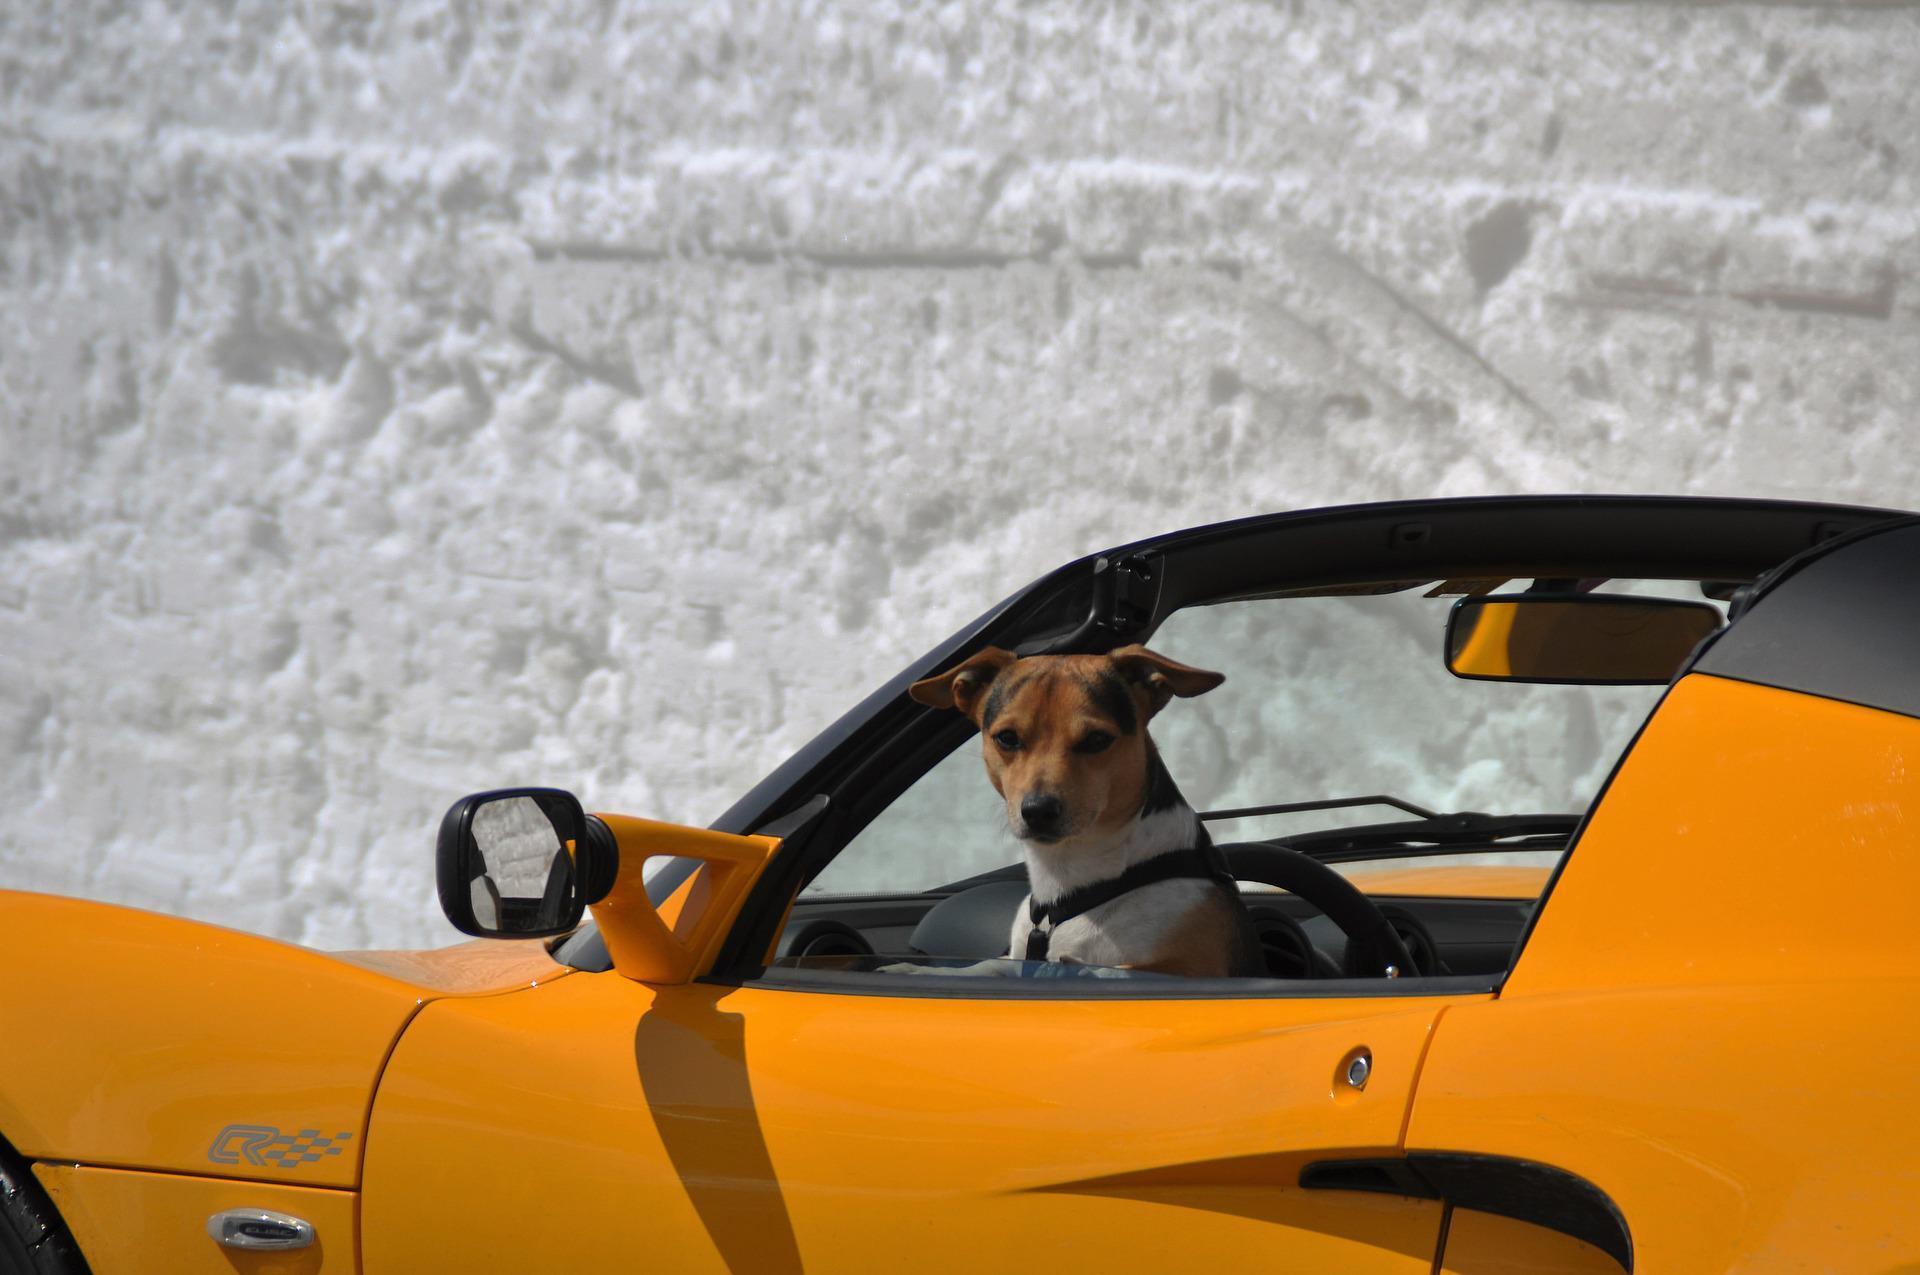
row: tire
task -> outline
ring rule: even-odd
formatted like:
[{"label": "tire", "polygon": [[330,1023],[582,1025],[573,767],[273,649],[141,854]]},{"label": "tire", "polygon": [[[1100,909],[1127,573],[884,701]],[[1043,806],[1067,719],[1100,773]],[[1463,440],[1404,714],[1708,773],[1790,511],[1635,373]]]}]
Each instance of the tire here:
[{"label": "tire", "polygon": [[88,1268],[72,1238],[46,1194],[25,1163],[0,1148],[0,1275],[87,1275]]}]

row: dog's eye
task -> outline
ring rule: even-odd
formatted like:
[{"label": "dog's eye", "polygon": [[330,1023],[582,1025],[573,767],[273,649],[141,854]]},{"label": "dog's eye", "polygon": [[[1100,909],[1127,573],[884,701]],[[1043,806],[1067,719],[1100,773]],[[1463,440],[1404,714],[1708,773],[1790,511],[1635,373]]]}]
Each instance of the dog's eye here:
[{"label": "dog's eye", "polygon": [[1003,749],[1009,751],[1016,750],[1020,744],[1018,733],[1011,729],[1007,729],[997,732],[993,737],[994,741]]},{"label": "dog's eye", "polygon": [[1074,751],[1084,754],[1096,754],[1104,751],[1114,743],[1114,737],[1106,732],[1096,731],[1090,733],[1075,745]]}]

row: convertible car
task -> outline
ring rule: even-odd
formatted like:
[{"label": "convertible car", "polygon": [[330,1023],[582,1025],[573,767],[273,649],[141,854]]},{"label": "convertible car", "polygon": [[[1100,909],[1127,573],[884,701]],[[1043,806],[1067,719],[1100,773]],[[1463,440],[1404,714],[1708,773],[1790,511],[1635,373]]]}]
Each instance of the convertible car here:
[{"label": "convertible car", "polygon": [[[1916,902],[1920,880],[1920,518],[1892,511],[1794,503],[1663,498],[1511,498],[1335,508],[1262,517],[1161,536],[1070,563],[1005,600],[881,686],[702,830],[582,808],[551,787],[481,792],[453,804],[436,843],[442,907],[476,941],[436,951],[325,953],[170,917],[63,898],[0,892],[9,967],[0,1004],[0,1272],[877,1271],[1256,1269],[1359,1272],[1920,1270]],[[905,689],[993,645],[1028,656],[1145,643],[1228,677],[1222,689],[1157,716],[1154,737],[1236,877],[1263,947],[1263,976],[1202,979],[1020,959],[1005,950],[1026,874],[963,717],[915,703]]]}]

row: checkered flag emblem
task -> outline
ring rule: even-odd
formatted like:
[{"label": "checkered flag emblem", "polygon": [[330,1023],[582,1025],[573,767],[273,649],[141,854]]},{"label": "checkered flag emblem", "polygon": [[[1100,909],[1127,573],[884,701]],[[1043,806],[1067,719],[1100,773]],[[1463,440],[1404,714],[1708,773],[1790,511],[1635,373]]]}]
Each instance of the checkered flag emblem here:
[{"label": "checkered flag emblem", "polygon": [[293,1168],[305,1163],[317,1161],[325,1156],[336,1156],[342,1153],[352,1136],[349,1132],[327,1135],[320,1134],[317,1130],[307,1129],[294,1134],[282,1134],[260,1146],[256,1152],[263,1161],[285,1168]]},{"label": "checkered flag emblem", "polygon": [[345,1151],[353,1136],[349,1130],[325,1135],[315,1129],[303,1129],[290,1134],[268,1126],[229,1125],[219,1133],[209,1149],[208,1159],[214,1163],[251,1165],[295,1169],[330,1156],[338,1156]]}]

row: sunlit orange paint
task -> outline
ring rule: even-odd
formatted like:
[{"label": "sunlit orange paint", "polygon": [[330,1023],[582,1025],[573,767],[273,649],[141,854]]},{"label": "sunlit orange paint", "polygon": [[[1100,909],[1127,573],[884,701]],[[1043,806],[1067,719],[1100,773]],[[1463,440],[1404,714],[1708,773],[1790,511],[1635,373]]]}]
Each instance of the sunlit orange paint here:
[{"label": "sunlit orange paint", "polygon": [[[1114,1270],[1286,1259],[1301,1269],[1430,1273],[1440,1208],[1435,1202],[1298,1189],[1299,1169],[1311,1159],[1394,1151],[1428,1029],[1441,1007],[1483,997],[1026,1002],[841,995],[703,984],[653,987],[598,973],[511,997],[429,1006],[397,1049],[376,1105],[365,1180],[364,1239],[368,1271],[516,1268],[501,1253],[535,1254],[551,1269],[613,1269],[642,1252],[658,1269],[777,1272],[801,1269],[973,1271],[1049,1266]],[[1373,1051],[1374,1074],[1363,1091],[1342,1082],[1341,1065],[1358,1046]],[[446,1201],[479,1199],[489,1207],[461,1210],[461,1226],[422,1227],[421,1217],[452,1216]]]},{"label": "sunlit orange paint", "polygon": [[[126,908],[43,895],[0,891],[0,932],[18,952],[60,951],[31,978],[0,979],[0,1040],[6,1041],[0,1077],[0,1134],[27,1157],[346,1188],[357,1181],[366,1112],[381,1062],[418,1005],[439,995],[488,993],[566,974],[536,944],[465,944],[437,953],[377,953],[336,956],[223,928]],[[319,1132],[342,1150],[298,1165],[254,1162],[215,1141],[229,1126]]]},{"label": "sunlit orange paint", "polygon": [[1351,865],[1347,874],[1356,887],[1369,895],[1530,900],[1538,897],[1552,872],[1549,868],[1494,865],[1435,866],[1367,871],[1363,865]]},{"label": "sunlit orange paint", "polygon": [[1608,1253],[1563,1233],[1526,1222],[1467,1209],[1454,1209],[1448,1217],[1444,1256],[1435,1275],[1620,1275],[1621,1267]]},{"label": "sunlit orange paint", "polygon": [[[351,1275],[357,1270],[354,1193],[348,1191],[247,1182],[182,1175],[41,1164],[34,1171],[75,1236],[92,1275]],[[283,1252],[245,1252],[221,1247],[207,1233],[207,1219],[215,1213],[238,1208],[269,1210],[299,1218],[313,1226],[316,1241],[307,1248]]]},{"label": "sunlit orange paint", "polygon": [[[613,814],[600,815],[619,843],[621,871],[610,893],[591,908],[616,970],[629,978],[654,983],[680,983],[708,970],[733,918],[756,877],[779,845],[778,839],[761,836],[738,836]],[[658,909],[649,901],[644,880],[644,864],[654,857],[681,857],[701,860],[700,868]]]},{"label": "sunlit orange paint", "polygon": [[1920,1072],[1920,1035],[1909,1012],[1920,986],[1911,912],[1920,890],[1920,719],[1694,674],[1670,692],[1599,805],[1497,1002],[1457,1007],[1444,1018],[1423,1074],[1407,1141],[1412,1148],[1465,1149],[1544,1162],[1584,1177],[1610,1196],[1630,1223],[1640,1269],[1651,1271],[1894,1270],[1920,1262],[1913,1077]]}]

